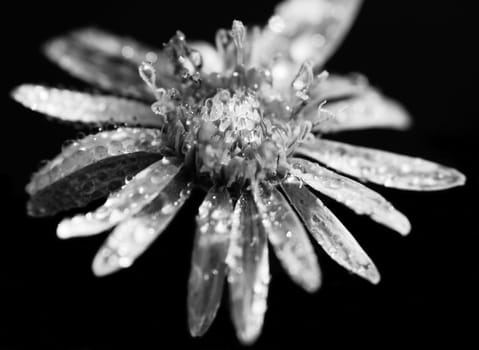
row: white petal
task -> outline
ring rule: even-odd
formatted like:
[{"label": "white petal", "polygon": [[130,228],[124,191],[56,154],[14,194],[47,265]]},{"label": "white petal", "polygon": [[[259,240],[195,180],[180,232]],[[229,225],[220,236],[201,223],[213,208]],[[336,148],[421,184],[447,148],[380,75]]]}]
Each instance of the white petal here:
[{"label": "white petal", "polygon": [[185,173],[180,172],[163,190],[158,196],[137,214],[118,225],[100,249],[94,259],[92,269],[97,276],[103,276],[114,272],[122,268],[129,267],[150,245],[166,228],[190,195],[192,184],[189,183]]},{"label": "white petal", "polygon": [[302,218],[304,223],[311,234],[329,256],[342,266],[375,284],[379,282],[380,276],[376,267],[351,234],[329,209],[315,196],[295,178],[291,177],[281,184],[287,196],[299,214]]},{"label": "white petal", "polygon": [[74,31],[64,36],[53,39],[46,44],[44,50],[47,57],[74,76],[85,81],[96,85],[104,89],[135,97],[152,98],[151,92],[143,82],[138,73],[138,65],[144,60],[156,63],[158,68],[162,70],[162,77],[169,78],[170,63],[162,54],[131,39],[117,36],[97,29],[87,28]]},{"label": "white petal", "polygon": [[221,72],[223,69],[223,60],[221,56],[220,56],[218,52],[210,43],[202,41],[192,42],[188,43],[190,47],[199,51],[202,57],[203,62],[202,71],[207,74],[217,72]]},{"label": "white petal", "polygon": [[36,216],[51,215],[59,211],[81,206],[95,199],[101,198],[122,185],[126,176],[132,176],[160,158],[162,147],[160,130],[136,128],[119,128],[112,131],[101,132],[81,139],[64,148],[60,154],[35,173],[25,190],[32,196],[29,203],[29,213]]},{"label": "white petal", "polygon": [[[346,76],[329,75],[326,79],[322,79],[309,93],[311,100],[300,112],[303,118],[310,120],[313,124],[313,131],[325,133],[370,128],[384,128],[405,129],[411,125],[411,119],[407,111],[398,103],[386,97],[375,88],[369,84],[366,78],[358,74]],[[333,117],[324,120],[324,109]],[[321,105],[321,111],[317,110]]]},{"label": "white petal", "polygon": [[334,52],[349,29],[355,17],[361,2],[360,0],[288,0],[281,3],[276,9],[275,13],[270,19],[268,25],[253,44],[253,63],[271,63],[272,59],[279,56],[272,68],[274,83],[281,86],[289,84],[299,68],[300,64],[307,60],[312,60],[317,67],[321,67]]},{"label": "white petal", "polygon": [[228,253],[227,262],[229,267],[228,278],[231,300],[231,309],[232,317],[238,338],[243,344],[250,344],[256,340],[261,331],[267,306],[267,296],[270,277],[269,270],[267,238],[261,221],[261,217],[250,193],[243,193],[236,204],[233,217],[230,248]]},{"label": "white petal", "polygon": [[455,169],[443,166],[426,160],[363,147],[354,146],[342,143],[320,139],[315,139],[302,145],[297,149],[297,153],[314,159],[330,167],[348,175],[386,186],[401,189],[423,191],[441,190],[465,184],[465,176]]},{"label": "white petal", "polygon": [[308,292],[314,292],[319,288],[321,281],[321,274],[317,259],[313,248],[302,223],[282,194],[274,187],[265,184],[254,190],[254,196],[259,210],[263,217],[263,223],[265,230],[279,260],[292,279],[301,286]]},{"label": "white petal", "polygon": [[312,131],[327,132],[336,132],[350,130],[373,128],[390,128],[403,130],[409,127],[411,123],[411,119],[408,113],[399,103],[380,94],[374,91],[369,91],[368,93],[342,101],[327,103],[323,107],[331,113],[333,117],[317,124]]},{"label": "white petal", "polygon": [[180,160],[168,158],[163,158],[137,174],[118,191],[110,195],[105,204],[100,207],[93,212],[85,214],[78,215],[72,218],[65,219],[58,225],[57,234],[60,238],[66,238],[91,235],[99,233],[108,229],[114,226],[125,219],[137,213],[146,205],[155,199],[163,189],[181,169]]},{"label": "white petal", "polygon": [[149,105],[140,102],[112,96],[102,95],[93,95],[86,93],[53,88],[37,85],[21,85],[14,90],[12,94],[13,98],[26,107],[38,112],[69,122],[77,122],[97,124],[103,124],[105,123],[139,125],[157,127],[161,127],[163,123],[159,117],[153,113]]},{"label": "white petal", "polygon": [[297,177],[316,190],[334,199],[352,209],[358,214],[364,214],[369,216],[375,221],[391,228],[404,235],[409,234],[411,227],[409,220],[400,212],[395,209],[389,202],[376,192],[355,181],[335,173],[319,165],[303,159],[293,158],[290,162],[292,167],[291,174]]},{"label": "white petal", "polygon": [[357,73],[346,75],[342,75],[328,74],[326,79],[320,79],[318,84],[309,91],[311,98],[316,101],[344,99],[348,97],[355,97],[363,94],[369,91],[371,87],[366,77]]},{"label": "white petal", "polygon": [[188,288],[188,317],[190,333],[194,336],[201,336],[208,330],[215,317],[221,301],[224,281],[226,273],[226,258],[228,250],[231,227],[231,220],[233,213],[233,205],[228,191],[224,188],[214,188],[209,191],[200,208],[196,219],[197,227],[192,257],[192,262]]}]

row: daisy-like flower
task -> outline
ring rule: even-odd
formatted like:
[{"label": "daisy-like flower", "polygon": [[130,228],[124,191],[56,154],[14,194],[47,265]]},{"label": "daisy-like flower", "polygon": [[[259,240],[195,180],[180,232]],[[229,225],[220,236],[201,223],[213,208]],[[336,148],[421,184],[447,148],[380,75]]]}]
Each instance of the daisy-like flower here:
[{"label": "daisy-like flower", "polygon": [[278,6],[265,28],[246,29],[240,21],[234,21],[231,30],[218,30],[215,47],[203,42],[188,42],[180,31],[159,51],[130,39],[115,36],[96,29],[82,29],[52,40],[44,47],[47,56],[74,76],[114,94],[99,95],[32,85],[22,85],[14,90],[13,97],[27,107],[64,121],[114,127],[82,138],[65,147],[59,155],[35,173],[27,187],[30,198],[27,211],[34,216],[45,216],[84,206],[92,201],[108,195],[106,202],[95,211],[61,220],[57,232],[60,238],[89,236],[113,229],[93,261],[94,274],[103,276],[131,265],[165,229],[194,190],[205,191],[206,195],[196,217],[197,225],[188,289],[188,316],[190,332],[194,337],[204,334],[213,321],[219,306],[225,279],[229,285],[232,318],[240,342],[251,344],[260,334],[267,305],[269,274],[268,249],[272,249],[291,278],[308,292],[315,292],[321,284],[320,268],[308,234],[340,265],[373,283],[379,283],[380,277],[377,268],[339,219],[321,202],[319,193],[406,236],[411,228],[408,219],[379,194],[352,178],[393,188],[422,191],[440,190],[464,184],[466,178],[456,170],[425,160],[328,140],[325,134],[347,130],[380,127],[402,129],[409,125],[409,116],[399,104],[386,98],[360,75],[341,77],[320,70],[350,26],[360,2],[355,0],[288,0]]}]

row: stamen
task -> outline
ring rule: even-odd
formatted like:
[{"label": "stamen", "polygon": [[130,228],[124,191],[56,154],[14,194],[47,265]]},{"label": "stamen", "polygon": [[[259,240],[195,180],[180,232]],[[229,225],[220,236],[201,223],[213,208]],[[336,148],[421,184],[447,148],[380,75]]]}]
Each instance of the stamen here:
[{"label": "stamen", "polygon": [[241,21],[234,20],[232,26],[231,35],[236,48],[236,55],[237,65],[242,65],[244,64],[246,33],[245,27]]}]

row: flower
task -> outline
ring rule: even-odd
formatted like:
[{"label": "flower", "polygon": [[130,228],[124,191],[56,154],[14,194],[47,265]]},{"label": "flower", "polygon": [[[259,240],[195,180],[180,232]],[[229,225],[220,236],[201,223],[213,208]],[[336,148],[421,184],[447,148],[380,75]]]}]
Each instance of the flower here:
[{"label": "flower", "polygon": [[252,343],[260,333],[265,315],[269,280],[268,241],[287,273],[306,291],[313,292],[321,285],[320,267],[307,233],[340,265],[374,283],[379,282],[380,276],[374,264],[345,227],[317,196],[318,192],[404,235],[410,232],[409,220],[380,195],[352,178],[400,189],[424,191],[444,189],[464,184],[465,177],[457,171],[428,161],[328,140],[323,136],[333,132],[374,127],[405,128],[409,123],[409,116],[397,103],[386,98],[363,77],[356,75],[341,77],[321,72],[321,68],[349,27],[358,8],[359,0],[289,0],[280,5],[266,27],[247,30],[240,21],[234,21],[231,30],[218,30],[215,48],[204,42],[188,43],[180,31],[160,50],[151,49],[131,39],[118,37],[95,29],[78,30],[49,42],[45,47],[46,55],[75,76],[114,94],[96,95],[35,85],[23,85],[14,90],[13,97],[27,107],[64,121],[112,127],[87,136],[64,147],[61,153],[37,172],[26,187],[30,197],[28,212],[34,216],[45,216],[82,206],[108,195],[106,202],[95,211],[62,220],[56,233],[62,238],[87,236],[114,229],[92,262],[95,274],[102,276],[130,266],[166,228],[193,191],[206,191],[206,196],[198,211],[188,295],[188,318],[191,335],[203,335],[212,323],[220,303],[224,281],[229,283],[232,317],[239,339],[245,343]]}]

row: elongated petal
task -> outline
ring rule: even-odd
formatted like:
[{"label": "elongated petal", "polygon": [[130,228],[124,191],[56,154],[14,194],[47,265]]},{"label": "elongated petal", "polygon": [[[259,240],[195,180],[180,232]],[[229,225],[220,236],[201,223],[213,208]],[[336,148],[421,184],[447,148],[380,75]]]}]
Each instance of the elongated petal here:
[{"label": "elongated petal", "polygon": [[320,139],[314,139],[298,148],[297,153],[314,159],[334,169],[346,174],[388,187],[410,190],[425,191],[441,190],[465,184],[465,176],[457,170],[436,163],[421,159],[363,147],[354,146],[342,143]]},{"label": "elongated petal", "polygon": [[372,88],[366,77],[358,73],[354,73],[347,75],[328,74],[326,79],[321,79],[318,84],[311,88],[308,93],[313,101],[336,100],[344,99],[361,95],[367,92]]},{"label": "elongated petal", "polygon": [[285,192],[295,208],[302,218],[304,223],[311,234],[330,257],[343,267],[375,284],[379,282],[380,276],[376,267],[351,234],[329,209],[312,193],[305,187],[300,184],[295,178],[289,177],[282,185]]},{"label": "elongated petal", "polygon": [[263,223],[265,230],[279,260],[292,279],[301,286],[308,292],[314,292],[319,288],[321,281],[321,274],[317,259],[313,248],[302,223],[282,194],[275,188],[269,185],[265,184],[255,190],[254,195],[259,211],[263,217]]},{"label": "elongated petal", "polygon": [[[333,75],[321,80],[309,93],[311,100],[301,112],[302,117],[313,122],[313,131],[325,133],[368,128],[383,128],[406,129],[411,123],[411,118],[405,109],[398,103],[386,97],[379,91],[368,83],[366,78],[358,74],[352,74],[348,76],[341,76]],[[324,121],[323,112],[317,110],[320,105],[332,115]]]},{"label": "elongated petal", "polygon": [[68,146],[56,157],[34,174],[26,189],[30,195],[29,210],[30,215],[39,216],[52,215],[59,211],[82,206],[95,199],[101,198],[122,185],[126,176],[132,176],[161,157],[161,134],[159,130],[131,128],[119,128],[113,131],[107,131],[88,136]]},{"label": "elongated petal", "polygon": [[88,123],[93,124],[103,124],[107,123],[118,124],[140,125],[158,127],[162,126],[160,118],[153,113],[149,105],[140,102],[112,96],[102,95],[93,95],[86,93],[53,88],[37,85],[21,85],[13,91],[12,95],[14,99],[26,107],[38,112],[57,118],[63,121]]},{"label": "elongated petal", "polygon": [[228,192],[225,188],[215,188],[211,188],[199,209],[200,210],[196,219],[197,227],[192,257],[192,263],[188,287],[188,317],[190,333],[194,336],[201,336],[208,330],[214,319],[220,304],[226,272],[226,257],[228,252],[233,210],[232,201]]},{"label": "elongated petal", "polygon": [[131,39],[117,36],[94,28],[87,28],[74,31],[64,36],[53,39],[46,44],[44,50],[47,57],[74,76],[80,79],[98,86],[104,89],[131,96],[152,99],[152,95],[138,74],[138,65],[144,60],[156,63],[167,77],[167,72],[170,68],[168,60],[157,51],[150,48]]},{"label": "elongated petal", "polygon": [[312,60],[316,67],[321,67],[334,52],[351,25],[361,2],[360,0],[288,0],[281,3],[276,9],[275,13],[270,19],[268,25],[257,39],[253,46],[254,62],[270,63],[273,57],[279,57],[272,66],[273,77],[277,84],[282,86],[289,83],[299,68],[300,64],[307,60]]},{"label": "elongated petal", "polygon": [[332,113],[333,117],[317,124],[313,129],[314,133],[318,131],[323,133],[372,128],[389,128],[403,130],[407,128],[411,123],[410,117],[406,110],[398,103],[376,92],[371,91],[367,93],[350,99],[325,104],[324,108]]},{"label": "elongated petal", "polygon": [[180,160],[168,158],[164,158],[156,162],[137,174],[118,191],[110,195],[107,201],[103,205],[93,212],[85,214],[78,215],[72,218],[64,219],[59,225],[57,229],[57,235],[62,238],[67,238],[79,236],[84,236],[96,234],[106,230],[114,226],[125,219],[137,213],[146,205],[155,199],[164,188],[181,169]]},{"label": "elongated petal", "polygon": [[252,197],[250,193],[243,193],[236,204],[233,217],[230,248],[228,253],[227,262],[229,267],[228,278],[230,292],[232,317],[238,338],[242,343],[250,344],[256,340],[261,331],[267,306],[267,296],[270,277],[269,270],[267,238],[262,224],[260,215]]},{"label": "elongated petal", "polygon": [[409,234],[411,227],[409,220],[401,213],[394,208],[389,202],[376,192],[357,182],[348,178],[335,173],[315,163],[303,159],[293,158],[290,162],[292,167],[291,173],[316,190],[334,199],[352,209],[358,214],[364,214],[369,216],[374,220],[391,228],[404,235]]},{"label": "elongated petal", "polygon": [[109,236],[94,258],[93,265],[93,271],[97,276],[101,276],[109,274],[130,266],[150,245],[166,228],[190,195],[192,185],[189,181],[188,177],[185,172],[180,172],[163,190],[158,196],[137,214],[119,224]]}]

